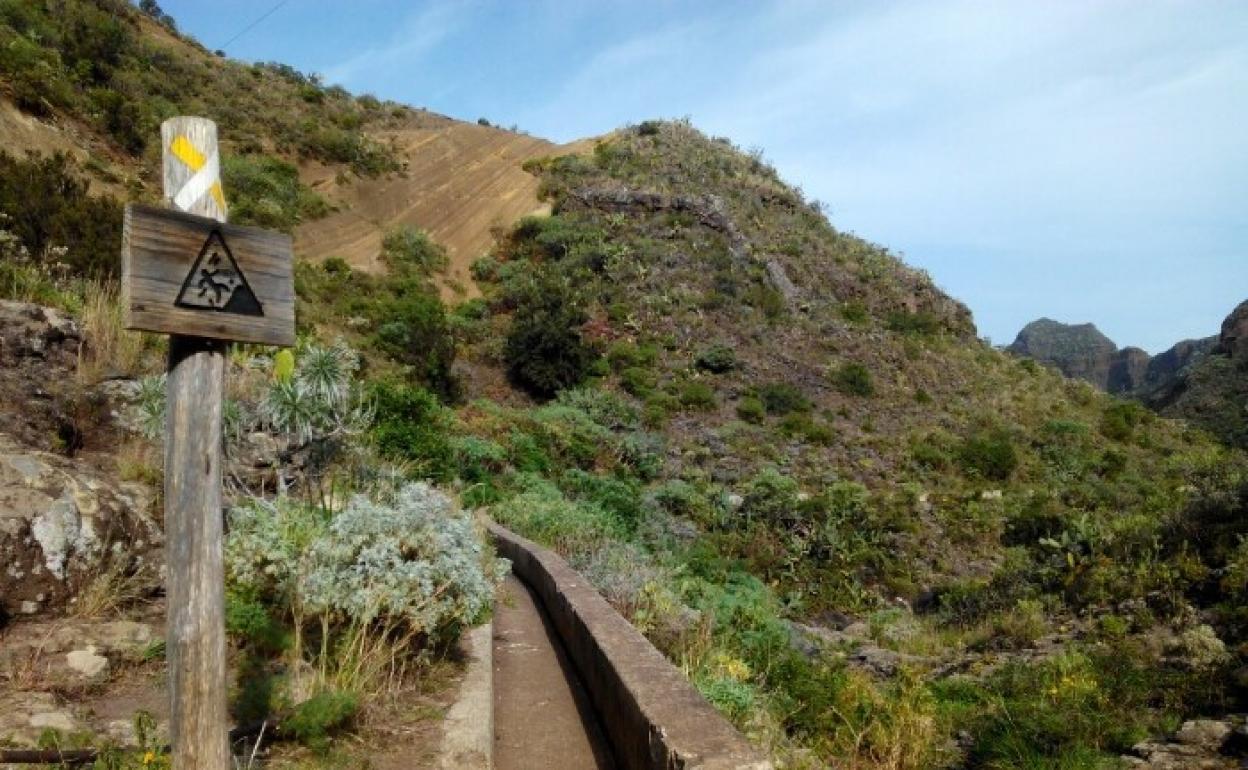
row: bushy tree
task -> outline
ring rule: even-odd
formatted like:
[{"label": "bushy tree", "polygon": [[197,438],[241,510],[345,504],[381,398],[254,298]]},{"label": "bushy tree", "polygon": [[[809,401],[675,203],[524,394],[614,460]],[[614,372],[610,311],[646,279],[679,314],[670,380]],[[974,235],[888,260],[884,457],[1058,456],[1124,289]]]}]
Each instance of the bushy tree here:
[{"label": "bushy tree", "polygon": [[504,353],[509,377],[514,384],[538,398],[550,398],[562,389],[578,385],[588,377],[591,366],[598,358],[598,351],[582,334],[581,327],[589,319],[568,284],[551,272],[542,272],[517,297],[512,324],[506,341]]}]

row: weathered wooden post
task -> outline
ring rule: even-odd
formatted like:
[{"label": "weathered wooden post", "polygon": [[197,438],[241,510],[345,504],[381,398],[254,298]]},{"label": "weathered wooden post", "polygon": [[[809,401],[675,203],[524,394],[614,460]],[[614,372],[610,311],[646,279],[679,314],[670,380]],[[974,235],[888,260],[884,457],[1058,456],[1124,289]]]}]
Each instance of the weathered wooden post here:
[{"label": "weathered wooden post", "polygon": [[179,770],[229,770],[226,651],[224,616],[222,472],[222,430],[226,344],[231,340],[286,346],[294,343],[294,305],[291,242],[284,234],[226,225],[226,205],[220,180],[216,125],[205,118],[177,117],[162,124],[164,196],[175,211],[132,205],[126,207],[122,261],[123,304],[128,328],[171,333],[167,375],[167,409],[165,445],[165,504],[168,618],[166,655],[170,673],[172,765]]}]

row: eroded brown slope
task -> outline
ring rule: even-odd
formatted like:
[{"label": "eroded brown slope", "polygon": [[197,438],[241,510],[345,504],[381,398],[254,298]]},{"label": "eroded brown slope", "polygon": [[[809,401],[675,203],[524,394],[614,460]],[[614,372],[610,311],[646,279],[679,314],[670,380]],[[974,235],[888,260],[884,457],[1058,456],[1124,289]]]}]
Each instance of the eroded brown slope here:
[{"label": "eroded brown slope", "polygon": [[427,230],[435,241],[447,247],[450,264],[443,293],[449,298],[458,294],[453,287],[459,284],[469,297],[478,293],[468,271],[470,263],[489,249],[495,229],[508,227],[521,217],[544,208],[537,198],[538,179],[521,168],[526,160],[570,151],[576,147],[562,147],[542,139],[474,124],[464,123],[430,113],[416,113],[405,126],[375,133],[375,137],[394,144],[406,163],[406,173],[378,179],[342,178],[332,166],[308,165],[303,170],[304,181],[339,207],[327,217],[301,225],[295,232],[295,250],[300,256],[317,261],[332,256],[342,257],[355,267],[370,271],[381,269],[378,259],[382,237],[387,230],[406,223]]}]

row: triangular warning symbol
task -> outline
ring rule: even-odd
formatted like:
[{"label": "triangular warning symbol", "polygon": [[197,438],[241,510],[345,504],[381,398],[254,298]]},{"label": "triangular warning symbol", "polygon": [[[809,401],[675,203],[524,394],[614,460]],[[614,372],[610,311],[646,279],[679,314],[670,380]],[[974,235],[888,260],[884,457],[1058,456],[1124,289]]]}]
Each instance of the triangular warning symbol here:
[{"label": "triangular warning symbol", "polygon": [[175,303],[179,307],[254,316],[263,316],[263,309],[219,230],[213,230],[205,242],[183,284]]}]

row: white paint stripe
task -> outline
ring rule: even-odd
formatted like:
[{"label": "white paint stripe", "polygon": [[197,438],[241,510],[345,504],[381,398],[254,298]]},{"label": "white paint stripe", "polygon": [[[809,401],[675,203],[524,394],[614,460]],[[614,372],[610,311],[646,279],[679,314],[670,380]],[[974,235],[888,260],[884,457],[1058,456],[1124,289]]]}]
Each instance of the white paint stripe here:
[{"label": "white paint stripe", "polygon": [[187,181],[174,197],[173,202],[178,209],[186,211],[208,193],[214,183],[220,180],[218,152],[214,151],[208,158],[204,166]]}]

